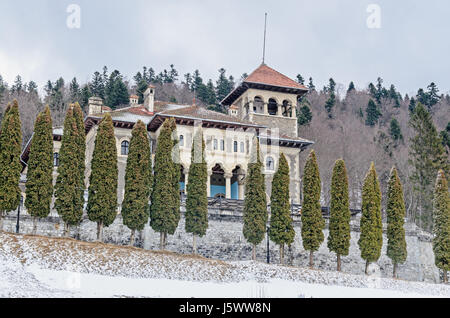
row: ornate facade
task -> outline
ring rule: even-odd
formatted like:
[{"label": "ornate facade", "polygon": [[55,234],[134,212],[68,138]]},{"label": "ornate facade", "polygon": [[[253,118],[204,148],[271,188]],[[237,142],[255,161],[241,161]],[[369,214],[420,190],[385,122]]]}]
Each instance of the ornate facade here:
[{"label": "ornate facade", "polygon": [[[180,182],[180,190],[184,191],[186,185],[191,159],[191,144],[196,127],[202,127],[206,145],[206,159],[208,167],[208,197],[220,196],[230,199],[243,200],[245,191],[245,179],[247,167],[250,157],[251,140],[256,134],[260,141],[266,179],[267,195],[270,203],[271,179],[277,168],[279,153],[283,152],[286,156],[290,167],[291,180],[290,185],[290,195],[292,203],[300,203],[300,168],[299,163],[300,153],[313,142],[298,137],[296,111],[297,99],[307,92],[306,88],[264,64],[262,64],[230,93],[221,103],[228,108],[228,114],[211,111],[195,105],[182,105],[154,100],[155,87],[150,85],[144,95],[144,104],[137,104],[137,96],[130,96],[130,107],[114,110],[104,106],[101,99],[94,97],[89,100],[89,112],[85,119],[87,152],[86,157],[86,185],[88,186],[91,162],[98,125],[105,113],[109,111],[113,120],[118,153],[119,175],[118,197],[121,204],[124,193],[124,176],[132,128],[139,119],[147,125],[153,156],[156,149],[156,143],[163,121],[169,118],[175,118],[177,125],[177,132],[180,143],[180,157],[182,169],[182,176]],[[56,167],[61,141],[62,129],[55,128],[54,133],[55,165]],[[26,164],[30,145],[28,144],[23,153],[22,160]]]}]

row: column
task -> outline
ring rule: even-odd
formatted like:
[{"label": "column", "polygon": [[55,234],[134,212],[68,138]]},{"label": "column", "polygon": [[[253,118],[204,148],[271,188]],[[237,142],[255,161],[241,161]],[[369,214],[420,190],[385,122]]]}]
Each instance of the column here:
[{"label": "column", "polygon": [[268,103],[264,102],[263,106],[264,110],[264,114],[267,115],[268,115]]},{"label": "column", "polygon": [[292,118],[296,118],[297,117],[296,110],[296,105],[292,105],[291,108],[292,106]]},{"label": "column", "polygon": [[211,181],[212,171],[210,168],[208,172],[207,185],[207,197],[211,197]]},{"label": "column", "polygon": [[282,116],[282,105],[281,104],[277,104],[278,109],[277,114],[278,116]]},{"label": "column", "polygon": [[231,179],[233,175],[232,173],[225,173],[224,175],[226,182],[226,197],[227,199],[231,199]]},{"label": "column", "polygon": [[238,196],[239,200],[244,200],[245,192],[245,182],[244,180],[240,180],[239,182],[238,180],[238,194],[239,192]]}]

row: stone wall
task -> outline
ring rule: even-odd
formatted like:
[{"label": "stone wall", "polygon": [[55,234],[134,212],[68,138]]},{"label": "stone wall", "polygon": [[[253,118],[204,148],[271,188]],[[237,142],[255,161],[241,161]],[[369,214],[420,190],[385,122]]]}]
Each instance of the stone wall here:
[{"label": "stone wall", "polygon": [[[242,215],[240,211],[218,209],[210,208],[209,225],[207,233],[204,237],[198,239],[198,253],[205,257],[230,261],[251,260],[251,245],[246,242],[242,233]],[[406,263],[399,266],[398,273],[401,279],[432,282],[439,282],[439,271],[434,265],[434,255],[432,250],[431,235],[421,231],[411,224],[405,224],[408,255]],[[352,224],[350,255],[342,258],[342,268],[343,272],[355,274],[363,274],[365,262],[360,258],[359,249],[357,243],[359,236],[359,218],[353,218]],[[296,233],[295,241],[290,250],[286,249],[286,263],[295,266],[307,267],[309,254],[303,248],[301,244],[300,228],[301,224],[296,215],[294,221]],[[182,217],[176,233],[168,238],[167,250],[187,254],[191,254],[192,235],[186,233],[184,229],[184,217]],[[104,231],[105,242],[124,245],[128,244],[130,232],[122,223],[120,214],[114,223]],[[38,223],[38,234],[52,236],[61,236],[63,231],[63,224],[58,217],[52,216]],[[315,253],[315,267],[324,270],[335,270],[336,257],[327,250],[326,239],[317,253]],[[71,236],[84,241],[94,241],[96,237],[96,224],[85,218],[79,227],[72,229]],[[147,225],[144,230],[137,235],[137,241],[136,245],[151,250],[159,248],[159,233],[155,232]],[[386,248],[387,240],[384,234],[382,255],[377,263],[382,277],[390,277],[392,273],[392,267],[390,259],[386,255]],[[20,233],[31,233],[32,223],[30,217],[21,215],[20,228]],[[4,230],[15,233],[16,221],[16,215],[12,213],[5,219]],[[267,241],[265,240],[257,247],[257,255],[258,261],[266,261],[266,253]],[[270,241],[270,260],[276,264],[279,260],[278,247]],[[326,238],[329,230],[324,230]]]}]

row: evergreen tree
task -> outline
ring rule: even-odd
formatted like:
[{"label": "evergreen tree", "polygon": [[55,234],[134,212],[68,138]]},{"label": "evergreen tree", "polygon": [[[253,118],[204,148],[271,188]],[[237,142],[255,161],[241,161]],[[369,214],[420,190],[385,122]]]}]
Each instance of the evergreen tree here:
[{"label": "evergreen tree", "polygon": [[410,125],[416,134],[410,141],[409,162],[413,169],[411,180],[413,184],[417,199],[416,221],[418,225],[427,230],[431,230],[432,226],[432,211],[433,185],[435,177],[440,168],[446,173],[450,171],[448,160],[441,140],[439,137],[430,114],[421,103],[418,103],[410,119]]},{"label": "evergreen tree", "polygon": [[52,121],[49,105],[43,112],[39,113],[35,122],[34,133],[32,139],[30,153],[28,163],[28,167],[26,187],[26,196],[25,205],[29,213],[33,219],[33,234],[37,233],[37,219],[49,216],[53,192],[53,144]]},{"label": "evergreen tree", "polygon": [[350,93],[350,92],[355,90],[355,86],[353,82],[354,81],[351,81],[348,88],[347,93],[347,94]]},{"label": "evergreen tree", "polygon": [[105,86],[105,96],[106,104],[113,109],[116,109],[120,105],[125,105],[129,103],[129,95],[127,87],[124,82],[122,76],[118,70],[114,70],[110,75],[108,81]]},{"label": "evergreen tree", "polygon": [[290,245],[294,242],[295,233],[291,216],[289,196],[289,186],[290,182],[289,171],[289,167],[285,155],[281,153],[279,161],[279,167],[272,180],[271,203],[271,215],[269,236],[272,241],[279,245],[280,249],[280,263],[283,264],[284,260],[284,245]]},{"label": "evergreen tree", "polygon": [[310,123],[312,119],[312,113],[310,108],[308,105],[304,104],[304,105],[300,107],[300,110],[297,115],[298,124],[301,126],[306,125]]},{"label": "evergreen tree", "polygon": [[76,102],[81,102],[81,93],[80,86],[77,81],[76,77],[74,77],[70,84],[69,89],[71,102],[75,103]]},{"label": "evergreen tree", "polygon": [[449,152],[450,148],[450,121],[447,125],[445,130],[441,131],[440,136],[441,140],[442,138],[442,143],[446,149],[447,153]]},{"label": "evergreen tree", "polygon": [[368,103],[368,105],[366,109],[367,116],[366,119],[366,125],[373,126],[377,123],[379,118],[381,115],[381,114],[377,106],[373,100],[371,98]]},{"label": "evergreen tree", "polygon": [[335,86],[337,85],[331,77],[329,81],[329,86],[324,89],[324,91],[329,93],[329,97],[327,101],[326,102],[325,107],[328,113],[328,117],[331,118],[332,118],[332,110],[336,103]]},{"label": "evergreen tree", "polygon": [[398,176],[397,170],[394,166],[391,170],[390,177],[388,185],[387,202],[386,212],[387,216],[387,236],[388,240],[387,251],[387,256],[393,261],[393,277],[397,279],[397,265],[405,262],[407,255],[404,225],[404,219],[406,215],[406,211],[401,182]]},{"label": "evergreen tree", "polygon": [[336,161],[333,171],[331,187],[330,219],[329,222],[329,233],[327,245],[330,251],[337,253],[337,271],[341,271],[341,255],[348,256],[350,244],[350,221],[351,215],[349,207],[348,177],[344,160],[340,159]]},{"label": "evergreen tree", "polygon": [[208,176],[207,171],[207,165],[205,159],[205,144],[202,131],[200,129],[194,136],[191,152],[191,161],[188,178],[187,188],[186,211],[185,229],[187,233],[193,233],[193,253],[197,254],[196,236],[203,237],[206,233],[208,225],[208,210],[207,187],[207,180]]},{"label": "evergreen tree", "polygon": [[376,262],[380,257],[382,245],[382,227],[381,204],[381,192],[379,182],[373,161],[365,178],[362,191],[362,201],[360,227],[360,236],[358,243],[361,253],[361,257],[366,261],[365,272],[367,274],[368,267],[371,262]]},{"label": "evergreen tree", "polygon": [[243,218],[244,223],[243,230],[243,234],[246,240],[253,245],[252,254],[252,259],[256,261],[256,247],[264,238],[268,218],[264,176],[262,173],[262,167],[259,142],[255,136],[252,147],[251,157],[247,167],[248,174],[246,178]]},{"label": "evergreen tree", "polygon": [[149,84],[145,79],[141,79],[139,83],[138,82],[136,91],[139,98],[139,103],[142,104],[144,103],[144,94],[147,89],[149,85]]},{"label": "evergreen tree", "polygon": [[447,182],[444,171],[440,169],[436,182],[434,192],[433,217],[434,223],[433,232],[434,236],[433,243],[433,250],[435,257],[435,265],[444,272],[444,283],[448,283],[448,278],[447,273],[450,269],[450,196]]},{"label": "evergreen tree", "polygon": [[95,141],[95,145],[91,165],[91,172],[89,180],[89,192],[87,209],[87,213],[90,221],[97,222],[97,240],[103,242],[103,226],[107,227],[113,223],[117,215],[117,197],[118,175],[117,154],[116,143],[114,133],[113,120],[108,112],[99,125]]},{"label": "evergreen tree", "polygon": [[224,68],[220,68],[222,69],[219,69],[219,78],[216,83],[216,92],[217,100],[219,103],[232,91],[234,87],[234,83],[228,78],[226,76],[226,71]]},{"label": "evergreen tree", "polygon": [[390,127],[389,132],[393,140],[396,141],[403,140],[403,134],[402,136],[400,125],[397,119],[396,118],[392,118],[390,123]]},{"label": "evergreen tree", "polygon": [[311,76],[309,79],[308,89],[311,91],[315,90],[315,85],[313,84],[313,80]]},{"label": "evergreen tree", "polygon": [[3,217],[10,211],[14,210],[19,206],[21,193],[19,186],[20,175],[22,170],[20,159],[22,139],[21,122],[19,114],[19,106],[16,99],[12,103],[8,104],[1,124],[0,133],[0,231],[3,231]]},{"label": "evergreen tree", "polygon": [[[84,124],[80,128],[79,115],[74,116],[74,112],[79,113],[79,106],[76,111],[74,105],[70,105],[66,114],[64,125],[64,130],[62,138],[61,147],[59,153],[59,164],[57,172],[58,174],[55,187],[55,201],[54,206],[64,222],[64,236],[68,237],[70,230],[70,226],[78,225],[82,220],[84,201],[84,168],[84,149],[81,145],[81,140],[85,139]],[[83,158],[83,162],[79,161]]]},{"label": "evergreen tree", "polygon": [[131,231],[130,245],[134,245],[135,231],[142,231],[149,218],[149,202],[152,183],[152,167],[150,149],[150,145],[146,127],[144,123],[139,120],[135,125],[133,129],[127,161],[125,176],[125,192],[122,207],[123,224],[127,226]]},{"label": "evergreen tree", "polygon": [[167,234],[173,235],[178,225],[180,217],[180,200],[179,185],[180,167],[173,155],[178,156],[176,148],[178,142],[172,138],[176,121],[172,118],[165,121],[161,129],[158,139],[155,157],[153,185],[150,214],[150,225],[153,230],[160,233],[160,249],[165,249],[166,241]]},{"label": "evergreen tree", "polygon": [[301,232],[304,250],[310,251],[309,266],[313,268],[313,255],[314,251],[317,251],[324,240],[324,235],[323,230],[325,227],[325,222],[322,215],[322,211],[320,202],[321,190],[321,184],[319,170],[314,150],[312,150],[309,155],[304,169],[303,188],[303,194],[302,215],[301,219],[302,225]]},{"label": "evergreen tree", "polygon": [[86,85],[81,89],[80,104],[83,110],[87,110],[89,102],[89,98],[92,97],[92,94],[90,90],[89,85]]},{"label": "evergreen tree", "polygon": [[304,85],[304,79],[301,74],[298,74],[297,77],[297,82],[302,85]]},{"label": "evergreen tree", "polygon": [[101,75],[98,71],[94,73],[92,80],[89,86],[90,86],[90,91],[92,95],[92,96],[99,97],[103,99],[105,98],[105,85],[104,80],[102,74]]},{"label": "evergreen tree", "polygon": [[408,108],[410,112],[410,113],[414,113],[414,112],[416,105],[416,101],[413,96],[412,98],[411,96],[410,102]]}]

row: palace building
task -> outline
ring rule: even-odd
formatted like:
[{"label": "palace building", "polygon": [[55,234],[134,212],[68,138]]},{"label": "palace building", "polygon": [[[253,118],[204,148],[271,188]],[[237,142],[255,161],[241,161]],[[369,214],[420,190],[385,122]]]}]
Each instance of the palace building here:
[{"label": "palace building", "polygon": [[[290,193],[291,203],[300,204],[300,152],[313,143],[298,136],[296,109],[298,98],[308,92],[307,88],[264,64],[262,64],[233,90],[221,103],[228,108],[228,114],[212,111],[196,105],[182,105],[155,100],[155,87],[150,85],[145,92],[143,105],[138,103],[138,96],[131,95],[129,107],[113,110],[103,104],[102,99],[95,97],[89,98],[89,110],[85,119],[86,137],[86,187],[89,181],[90,167],[98,125],[106,112],[111,113],[114,125],[118,157],[119,177],[118,194],[119,206],[123,199],[125,170],[132,128],[139,119],[146,124],[151,144],[151,152],[155,154],[157,139],[163,122],[170,117],[176,119],[180,150],[181,170],[180,190],[184,191],[187,180],[191,158],[191,145],[195,127],[202,126],[206,147],[205,157],[208,168],[208,197],[220,196],[227,199],[243,200],[245,192],[245,181],[252,143],[252,139],[255,135],[260,139],[268,202],[270,202],[271,184],[272,178],[277,168],[279,153],[284,153],[288,161],[290,169]],[[54,128],[54,155],[55,175],[58,162],[58,154],[61,144],[62,128]],[[22,155],[22,162],[27,163],[30,147],[29,141]]]}]

